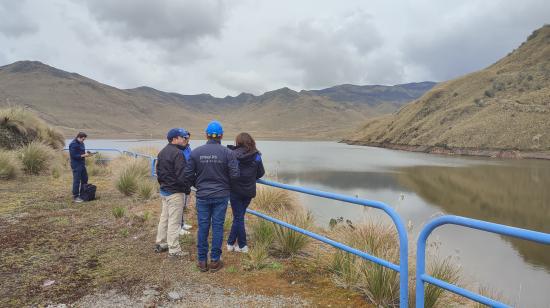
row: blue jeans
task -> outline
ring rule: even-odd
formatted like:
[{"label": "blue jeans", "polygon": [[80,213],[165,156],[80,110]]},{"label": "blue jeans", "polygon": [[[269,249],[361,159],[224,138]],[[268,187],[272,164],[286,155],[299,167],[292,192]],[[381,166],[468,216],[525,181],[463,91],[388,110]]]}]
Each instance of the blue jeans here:
[{"label": "blue jeans", "polygon": [[73,178],[72,191],[73,198],[75,198],[79,196],[81,191],[81,184],[87,184],[88,182],[88,176],[87,171],[85,165],[80,165],[72,169],[73,174]]},{"label": "blue jeans", "polygon": [[223,197],[225,198],[202,199],[196,198],[196,206],[198,222],[197,240],[198,260],[201,261],[206,261],[207,259],[209,245],[208,242],[208,237],[211,224],[212,226],[212,243],[210,255],[211,261],[217,261],[220,259],[222,252],[221,248],[223,240],[223,230],[227,207],[229,197]]},{"label": "blue jeans", "polygon": [[230,199],[233,216],[233,221],[230,233],[227,242],[230,245],[234,245],[237,240],[240,249],[247,245],[244,218],[247,208],[251,202],[251,198],[240,195],[241,194],[231,193]]}]

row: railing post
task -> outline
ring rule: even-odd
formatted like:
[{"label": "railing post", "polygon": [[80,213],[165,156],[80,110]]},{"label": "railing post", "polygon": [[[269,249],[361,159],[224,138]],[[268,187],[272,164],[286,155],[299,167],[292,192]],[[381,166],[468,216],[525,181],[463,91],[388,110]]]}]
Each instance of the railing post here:
[{"label": "railing post", "polygon": [[157,160],[157,158],[151,158],[151,177],[154,177],[155,175],[155,164]]}]

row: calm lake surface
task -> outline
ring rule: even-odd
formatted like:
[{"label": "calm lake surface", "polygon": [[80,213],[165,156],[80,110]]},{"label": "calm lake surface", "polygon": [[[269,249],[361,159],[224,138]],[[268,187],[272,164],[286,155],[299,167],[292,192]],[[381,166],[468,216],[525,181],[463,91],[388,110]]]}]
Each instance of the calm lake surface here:
[{"label": "calm lake surface", "polygon": [[[550,161],[527,160],[523,161],[486,159],[440,156],[326,142],[258,141],[258,147],[262,152],[266,170],[281,182],[364,198],[382,201],[395,208],[405,222],[412,224],[414,241],[422,227],[430,218],[443,214],[454,214],[543,232],[550,233]],[[449,256],[462,266],[463,281],[475,292],[478,286],[484,286],[501,293],[512,304],[523,307],[550,307],[550,246],[537,244],[460,227],[444,226],[431,233],[430,240],[436,246],[440,256]],[[392,222],[382,211],[312,196],[300,195],[302,203],[314,213],[318,224],[326,225],[331,218],[341,217],[357,222],[368,219]],[[87,148],[108,147],[130,149],[142,146],[153,146],[162,147],[166,142],[162,140],[86,140]],[[197,147],[205,142],[194,140],[191,145]]]}]

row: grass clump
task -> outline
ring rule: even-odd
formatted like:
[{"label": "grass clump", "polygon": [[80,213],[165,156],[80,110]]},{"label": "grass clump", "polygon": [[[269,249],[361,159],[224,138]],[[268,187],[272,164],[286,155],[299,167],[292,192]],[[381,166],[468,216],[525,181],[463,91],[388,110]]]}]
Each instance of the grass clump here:
[{"label": "grass clump", "polygon": [[265,220],[261,219],[257,219],[250,225],[251,235],[252,241],[256,244],[254,245],[259,245],[267,247],[271,246],[274,240],[274,236],[275,230],[274,224]]},{"label": "grass clump", "polygon": [[[460,269],[454,264],[450,258],[437,258],[428,264],[427,271],[429,275],[449,283],[452,284],[457,284],[460,277]],[[446,307],[450,304],[444,296],[445,290],[430,284],[426,284],[425,293],[425,307],[431,308],[432,307]]]},{"label": "grass clump", "polygon": [[87,158],[86,159],[86,166],[87,172],[89,176],[102,176],[107,175],[111,172],[110,171],[106,164],[106,157],[100,153],[97,153],[92,156]]},{"label": "grass clump", "polygon": [[140,179],[137,186],[137,195],[140,199],[144,200],[148,200],[151,199],[156,188],[156,183],[152,180],[146,177]]},{"label": "grass clump", "polygon": [[296,203],[293,197],[288,191],[276,188],[270,187],[265,187],[261,186],[263,187],[258,187],[256,197],[252,200],[251,208],[266,213],[271,214],[276,212],[280,210],[293,211],[296,207]]},{"label": "grass clump", "polygon": [[[305,248],[309,241],[309,237],[282,226],[278,225],[274,225],[274,242],[280,252],[285,256],[293,256]],[[277,218],[295,226],[305,229],[310,229],[313,225],[313,217],[311,212],[303,210],[288,211],[280,210],[276,214]]]},{"label": "grass clump", "polygon": [[36,175],[43,173],[49,170],[53,161],[55,157],[55,152],[48,146],[42,143],[38,142],[32,142],[24,146],[19,149],[19,157],[23,166],[24,171],[29,174]]},{"label": "grass clump", "polygon": [[269,255],[269,247],[264,243],[256,243],[248,252],[245,259],[243,261],[243,268],[246,270],[261,270],[269,265],[268,261]]},{"label": "grass clump", "polygon": [[15,156],[13,152],[5,151],[0,151],[0,180],[11,180],[16,178],[20,175],[21,169],[21,165]]},{"label": "grass clump", "polygon": [[[134,195],[136,192],[140,191],[141,182],[147,179],[149,172],[149,167],[146,160],[141,159],[129,159],[125,160],[119,160],[122,164],[118,173],[115,180],[115,185],[118,190],[125,195],[128,196]],[[145,192],[146,188],[141,192],[141,194]]]},{"label": "grass clump", "polygon": [[15,106],[0,109],[0,148],[9,149],[16,149],[34,142],[41,142],[54,149],[62,149],[64,145],[64,138],[62,134],[48,125],[31,111],[22,107]]},{"label": "grass clump", "polygon": [[126,212],[126,210],[125,208],[120,206],[117,206],[113,208],[112,211],[113,216],[117,219],[119,219],[125,216]]}]

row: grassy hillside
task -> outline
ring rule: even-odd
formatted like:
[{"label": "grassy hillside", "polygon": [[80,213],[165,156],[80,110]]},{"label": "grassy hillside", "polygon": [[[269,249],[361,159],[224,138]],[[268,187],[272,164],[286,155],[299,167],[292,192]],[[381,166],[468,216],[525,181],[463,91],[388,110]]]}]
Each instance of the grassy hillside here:
[{"label": "grassy hillside", "polygon": [[211,119],[224,121],[227,135],[231,136],[243,130],[249,131],[261,138],[278,138],[291,139],[295,138],[336,139],[349,132],[360,123],[371,117],[394,111],[403,104],[419,96],[434,85],[431,83],[389,86],[348,86],[343,89],[329,88],[326,92],[304,91],[298,92],[285,88],[269,92],[259,96],[243,93],[235,97],[216,98],[208,94],[190,95],[163,92],[147,87],[124,90],[103,84],[75,73],[69,73],[38,62],[20,61],[0,68],[0,105],[21,105],[32,110],[49,123],[56,126],[69,136],[80,130],[88,131],[92,137],[143,137],[162,138],[169,128],[182,125],[196,135],[202,134],[202,130]]},{"label": "grassy hillside", "polygon": [[419,146],[428,152],[433,145],[443,149],[473,149],[540,151],[550,151],[550,25],[546,25],[532,33],[521,46],[494,64],[482,70],[438,85],[414,102],[404,106],[398,112],[371,120],[358,129],[346,142],[389,147],[399,147],[412,150]]}]

